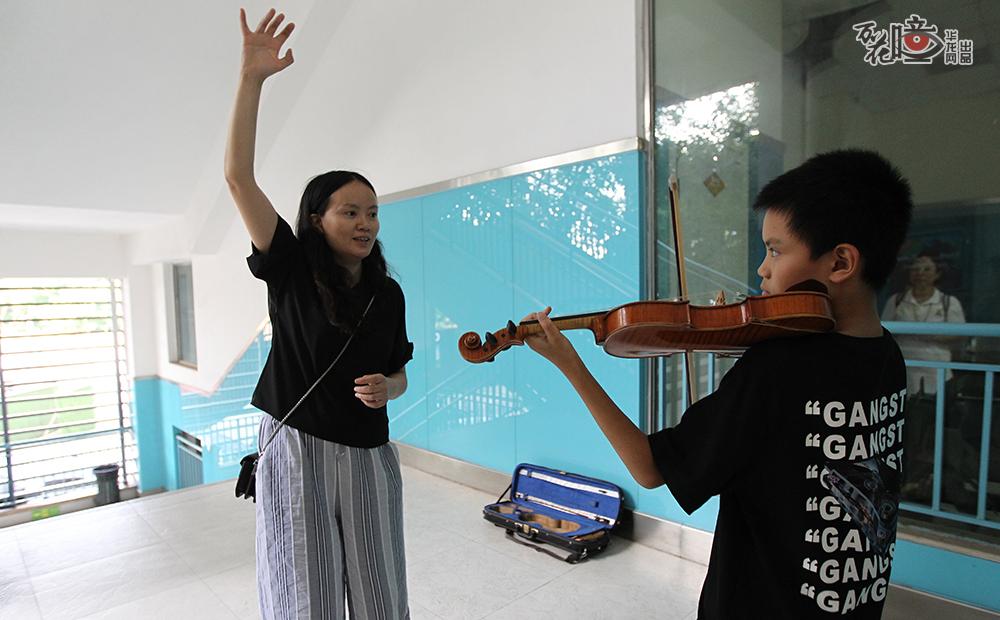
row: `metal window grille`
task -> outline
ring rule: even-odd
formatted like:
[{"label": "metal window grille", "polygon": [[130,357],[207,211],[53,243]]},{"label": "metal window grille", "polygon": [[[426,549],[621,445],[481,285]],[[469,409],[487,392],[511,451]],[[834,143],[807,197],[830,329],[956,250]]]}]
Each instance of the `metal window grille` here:
[{"label": "metal window grille", "polygon": [[128,369],[122,280],[101,278],[45,279],[7,279],[0,279],[0,397],[3,449],[0,458],[0,507],[9,508],[28,503],[40,503],[94,494],[97,490],[93,467],[117,462],[121,480],[127,487],[137,483],[137,453],[132,424],[132,397]]}]

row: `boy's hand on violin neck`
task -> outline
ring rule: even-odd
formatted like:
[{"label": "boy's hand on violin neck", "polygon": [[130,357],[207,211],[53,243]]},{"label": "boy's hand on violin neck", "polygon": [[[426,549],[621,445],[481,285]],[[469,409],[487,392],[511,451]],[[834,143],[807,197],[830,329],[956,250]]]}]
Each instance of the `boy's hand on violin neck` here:
[{"label": "boy's hand on violin neck", "polygon": [[243,38],[242,75],[247,78],[261,81],[291,65],[294,61],[291,48],[287,49],[284,55],[279,57],[280,49],[294,29],[294,23],[288,23],[278,34],[277,30],[285,18],[283,14],[275,14],[275,10],[271,9],[260,22],[255,30],[250,30],[247,22],[245,10],[241,8],[240,15]]},{"label": "boy's hand on violin neck", "polygon": [[580,361],[578,354],[570,342],[554,324],[548,316],[551,311],[551,307],[547,307],[544,311],[528,314],[522,321],[537,320],[543,332],[525,337],[524,342],[532,349],[547,359],[565,373],[571,371]]}]

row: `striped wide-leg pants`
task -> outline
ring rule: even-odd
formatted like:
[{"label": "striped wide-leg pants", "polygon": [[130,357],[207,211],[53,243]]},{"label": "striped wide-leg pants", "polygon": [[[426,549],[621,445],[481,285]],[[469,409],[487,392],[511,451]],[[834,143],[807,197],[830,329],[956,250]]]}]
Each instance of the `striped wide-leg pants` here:
[{"label": "striped wide-leg pants", "polygon": [[[350,447],[323,440],[286,426],[280,430],[260,461],[256,476],[256,549],[258,592],[261,615],[266,620],[344,619],[346,601],[352,620],[408,618],[402,514],[402,484],[397,450],[390,444],[368,449]],[[260,430],[261,441],[267,438],[278,421],[264,414]]]}]

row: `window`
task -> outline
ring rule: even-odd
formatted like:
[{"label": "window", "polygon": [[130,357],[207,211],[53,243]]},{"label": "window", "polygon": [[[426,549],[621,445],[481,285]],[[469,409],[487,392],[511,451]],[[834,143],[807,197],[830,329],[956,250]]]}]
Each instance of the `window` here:
[{"label": "window", "polygon": [[197,364],[192,268],[190,264],[171,264],[169,268],[167,280],[168,318],[168,330],[170,334],[170,358],[172,362],[196,368]]},{"label": "window", "polygon": [[120,479],[128,486],[136,484],[137,467],[135,442],[131,422],[131,384],[128,371],[122,281],[103,279],[0,279],[0,404],[2,408],[3,451],[0,461],[0,506],[5,508],[95,494],[94,466],[118,463]]}]

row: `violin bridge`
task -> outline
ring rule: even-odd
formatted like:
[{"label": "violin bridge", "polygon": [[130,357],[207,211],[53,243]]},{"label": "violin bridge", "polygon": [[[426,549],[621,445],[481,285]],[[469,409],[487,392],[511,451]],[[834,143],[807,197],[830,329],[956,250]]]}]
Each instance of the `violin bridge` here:
[{"label": "violin bridge", "polygon": [[726,305],[726,296],[724,290],[720,289],[716,295],[712,305]]}]

